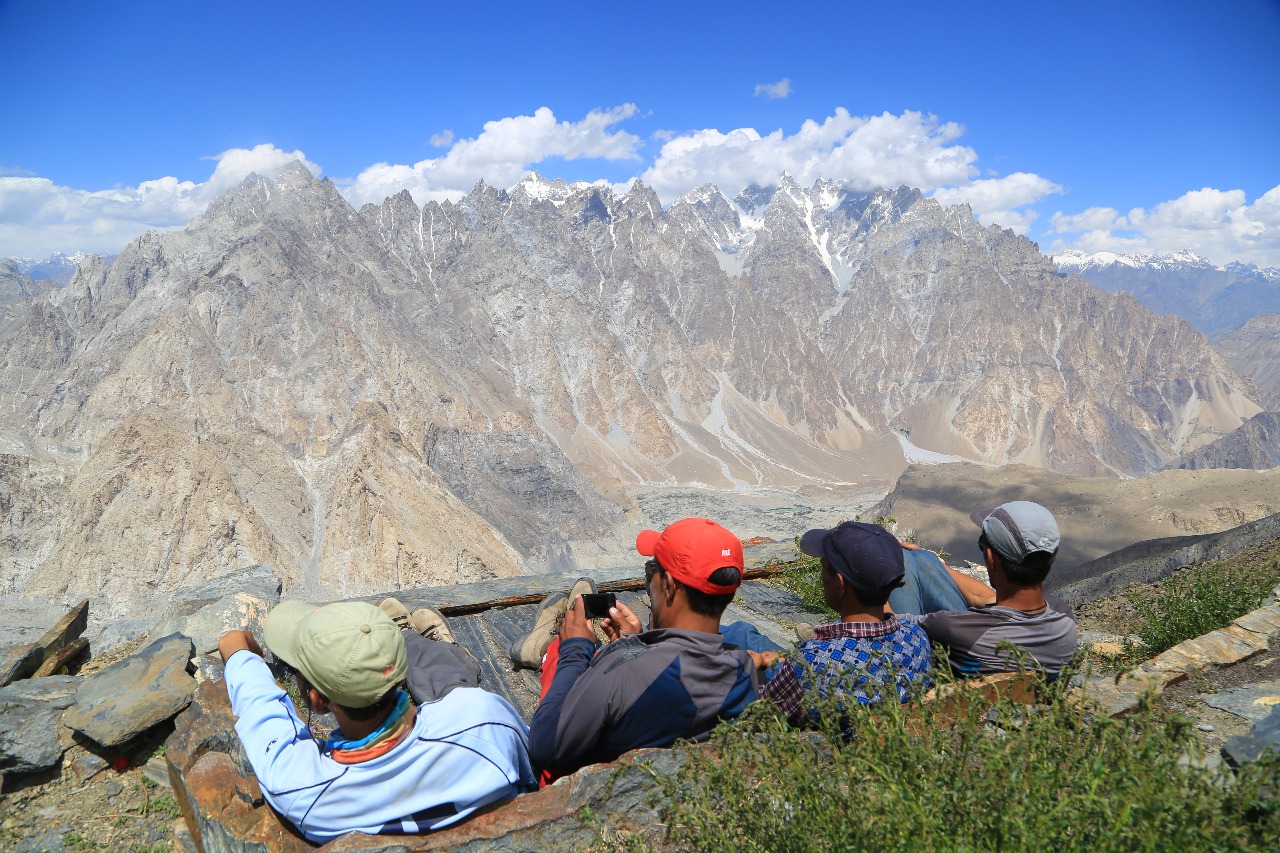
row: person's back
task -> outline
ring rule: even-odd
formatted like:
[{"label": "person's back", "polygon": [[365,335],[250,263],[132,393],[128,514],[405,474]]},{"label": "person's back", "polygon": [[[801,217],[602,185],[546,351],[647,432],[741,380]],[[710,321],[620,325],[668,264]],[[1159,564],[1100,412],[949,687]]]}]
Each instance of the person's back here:
[{"label": "person's back", "polygon": [[1076,651],[1077,627],[1070,605],[1042,590],[1060,545],[1060,533],[1052,514],[1042,506],[1025,500],[977,510],[970,517],[983,530],[979,540],[991,583],[990,587],[925,557],[921,551],[911,565],[908,587],[890,596],[892,609],[921,626],[933,641],[945,647],[952,669],[959,675],[982,675],[1010,671],[1026,666],[1055,677],[1071,659]]},{"label": "person's back", "polygon": [[679,738],[702,739],[718,721],[738,716],[757,695],[758,673],[749,651],[727,648],[719,631],[719,618],[741,583],[743,565],[741,544],[729,531],[705,519],[686,519],[669,526],[662,534],[644,530],[636,540],[641,555],[656,557],[645,566],[651,603],[651,630],[642,632],[638,619],[620,603],[603,627],[616,639],[596,654],[594,633],[576,601],[564,615],[555,667],[542,698],[531,725],[530,754],[535,766],[559,776],[591,763],[609,761],[634,748],[669,745]]},{"label": "person's back", "polygon": [[891,591],[903,583],[904,559],[898,541],[881,526],[849,521],[831,530],[809,530],[801,539],[801,551],[820,560],[825,604],[841,615],[841,621],[813,628],[813,636],[799,643],[800,661],[785,661],[762,688],[762,695],[772,700],[795,723],[807,716],[804,704],[806,693],[813,690],[819,697],[835,692],[858,703],[880,702],[888,693],[904,703],[932,685],[930,674],[932,659],[930,643],[923,630],[912,623],[899,620],[885,608]]},{"label": "person's back", "polygon": [[[738,716],[756,696],[755,666],[748,652],[726,650],[719,635],[696,631],[660,629],[629,636],[602,647],[565,697],[558,719],[550,752],[540,751],[538,718],[534,720],[530,749],[537,765],[561,770],[610,761],[633,749],[667,746],[679,739],[704,740],[717,722]],[[559,667],[574,666],[563,644]]]},{"label": "person's back", "polygon": [[[371,605],[351,601],[321,608],[287,601],[273,610],[266,623],[267,641],[279,659],[295,671],[305,702],[315,711],[332,711],[341,725],[326,742],[317,742],[261,657],[261,650],[246,632],[231,632],[220,645],[226,661],[225,677],[239,735],[266,800],[312,842],[322,843],[350,831],[390,834],[420,833],[455,823],[481,807],[531,789],[536,785],[527,753],[527,727],[507,701],[475,686],[479,679],[469,671],[475,663],[454,647],[415,635],[406,638],[386,614]],[[409,640],[423,647],[414,654],[415,663],[429,658],[445,669],[432,674],[439,693],[418,705],[398,686],[409,670],[405,647]],[[453,678],[447,669],[456,658]]]}]

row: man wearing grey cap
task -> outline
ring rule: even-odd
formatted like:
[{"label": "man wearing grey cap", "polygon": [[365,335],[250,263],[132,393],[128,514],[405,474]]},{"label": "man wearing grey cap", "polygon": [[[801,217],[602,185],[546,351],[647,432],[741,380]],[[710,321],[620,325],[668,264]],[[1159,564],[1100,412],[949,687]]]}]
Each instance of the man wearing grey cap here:
[{"label": "man wearing grey cap", "polygon": [[833,690],[849,695],[858,703],[877,703],[885,692],[904,702],[932,684],[928,674],[933,661],[929,639],[919,626],[898,619],[885,607],[893,590],[904,583],[904,553],[897,539],[880,525],[846,521],[832,530],[814,529],[801,536],[800,547],[805,554],[820,557],[825,604],[840,613],[840,622],[814,627],[812,636],[797,645],[805,667],[791,661],[784,662],[760,692],[774,703],[796,724],[805,718],[804,695],[806,688],[816,689],[821,696]]},{"label": "man wearing grey cap", "polygon": [[906,585],[888,599],[893,611],[923,628],[932,640],[947,649],[952,670],[964,676],[1012,671],[1019,666],[1018,656],[999,649],[1007,641],[1023,652],[1025,663],[1055,677],[1076,652],[1077,628],[1071,607],[1056,597],[1045,594],[1043,586],[1060,546],[1060,533],[1054,517],[1044,506],[1028,501],[1015,501],[974,511],[970,517],[982,530],[978,543],[988,570],[991,587],[944,566],[939,560],[910,560]]}]

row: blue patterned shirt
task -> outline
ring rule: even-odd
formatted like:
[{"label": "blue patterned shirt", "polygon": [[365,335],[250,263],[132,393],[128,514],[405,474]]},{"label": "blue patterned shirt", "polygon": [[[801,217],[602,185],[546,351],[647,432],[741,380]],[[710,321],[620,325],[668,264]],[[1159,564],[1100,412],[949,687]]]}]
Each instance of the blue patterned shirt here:
[{"label": "blue patterned shirt", "polygon": [[842,688],[852,687],[853,696],[859,704],[879,702],[881,687],[890,681],[894,684],[900,701],[906,702],[919,690],[933,687],[929,671],[932,665],[931,645],[927,635],[918,625],[891,617],[881,622],[841,622],[815,627],[813,639],[798,644],[804,664],[796,661],[784,663],[760,691],[794,721],[801,719],[805,689],[817,689],[818,695],[825,696],[830,687],[843,679]]}]

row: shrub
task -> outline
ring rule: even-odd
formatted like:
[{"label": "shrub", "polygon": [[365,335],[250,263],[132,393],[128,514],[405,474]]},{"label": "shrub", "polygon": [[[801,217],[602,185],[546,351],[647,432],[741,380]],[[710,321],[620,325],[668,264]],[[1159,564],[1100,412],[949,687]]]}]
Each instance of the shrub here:
[{"label": "shrub", "polygon": [[1280,562],[1274,559],[1260,564],[1243,561],[1225,560],[1194,566],[1180,571],[1161,582],[1153,595],[1145,597],[1133,592],[1126,593],[1140,620],[1134,632],[1143,641],[1142,656],[1147,657],[1157,654],[1185,640],[1193,638],[1230,624],[1233,620],[1258,607],[1280,580]]},{"label": "shrub", "polygon": [[716,729],[710,749],[689,751],[676,777],[654,776],[662,791],[669,842],[701,850],[857,850],[861,849],[1020,850],[1275,849],[1280,842],[1280,757],[1273,755],[1248,767],[1234,781],[1226,769],[1209,770],[1194,760],[1199,750],[1193,724],[1182,717],[1161,718],[1149,704],[1123,720],[1110,720],[1066,699],[1063,687],[1040,685],[1042,704],[987,703],[965,684],[951,687],[963,701],[903,705],[888,703],[842,711],[826,702],[815,732],[791,731],[766,702],[757,703],[737,724]]}]

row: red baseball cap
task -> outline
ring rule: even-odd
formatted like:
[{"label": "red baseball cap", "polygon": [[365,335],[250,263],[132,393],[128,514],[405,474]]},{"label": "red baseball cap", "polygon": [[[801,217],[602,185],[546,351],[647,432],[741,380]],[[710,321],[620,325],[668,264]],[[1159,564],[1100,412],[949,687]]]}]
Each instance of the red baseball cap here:
[{"label": "red baseball cap", "polygon": [[[642,555],[656,558],[662,568],[684,585],[708,594],[717,595],[734,593],[740,585],[744,564],[743,550],[740,540],[732,533],[712,520],[700,518],[686,518],[669,525],[661,533],[651,530],[643,530],[636,538],[636,549]],[[719,568],[732,567],[738,569],[738,580],[726,585],[712,584],[709,579]]]}]

